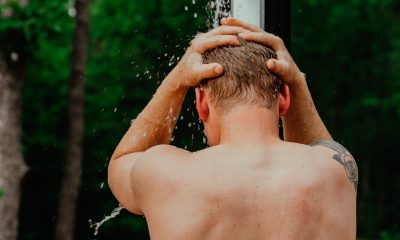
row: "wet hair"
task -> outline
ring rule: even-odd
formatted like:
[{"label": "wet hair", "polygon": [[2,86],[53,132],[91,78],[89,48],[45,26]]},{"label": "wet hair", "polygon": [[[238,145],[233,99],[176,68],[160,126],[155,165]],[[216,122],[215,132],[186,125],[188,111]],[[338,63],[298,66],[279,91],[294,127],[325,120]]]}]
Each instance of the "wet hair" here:
[{"label": "wet hair", "polygon": [[211,63],[215,62],[220,64],[224,67],[224,72],[221,76],[203,81],[202,85],[210,89],[210,95],[211,101],[218,111],[225,112],[231,110],[234,106],[242,104],[255,105],[272,110],[274,110],[282,82],[277,76],[268,70],[266,64],[269,59],[273,58],[277,59],[274,51],[267,47],[258,43],[246,41],[238,37],[241,46],[233,46],[227,45],[206,51],[203,55],[203,59],[204,63]]}]

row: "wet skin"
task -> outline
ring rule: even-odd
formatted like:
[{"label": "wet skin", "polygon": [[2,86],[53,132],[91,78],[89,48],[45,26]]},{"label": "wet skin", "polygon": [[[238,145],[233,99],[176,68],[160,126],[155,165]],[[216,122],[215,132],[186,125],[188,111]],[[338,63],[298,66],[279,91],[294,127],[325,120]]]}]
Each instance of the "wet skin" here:
[{"label": "wet skin", "polygon": [[[233,18],[222,19],[223,26],[196,37],[179,63],[163,81],[149,103],[139,115],[119,143],[110,161],[108,181],[113,194],[127,210],[146,217],[152,239],[330,239],[356,239],[356,191],[358,180],[357,166],[351,154],[342,146],[333,140],[318,114],[307,86],[306,80],[287,51],[281,39],[258,28]],[[237,33],[245,40],[255,41],[272,47],[279,59],[268,61],[265,66],[277,74],[284,82],[275,107],[271,110],[250,106],[237,106],[228,113],[218,113],[212,103],[207,89],[196,89],[196,107],[205,128],[211,147],[194,153],[168,145],[186,93],[190,87],[196,86],[202,79],[215,77],[223,73],[222,66],[216,63],[203,64],[201,55],[208,49],[228,44],[237,45]],[[278,118],[283,116],[285,141],[280,140],[278,134]]]},{"label": "wet skin", "polygon": [[223,144],[193,153],[169,146],[158,146],[151,155],[155,157],[139,163],[137,169],[132,172],[132,181],[142,186],[137,194],[139,204],[146,217],[152,239],[355,239],[355,191],[342,166],[333,160],[334,151],[323,147],[312,147],[305,145],[277,141],[268,144],[250,145]]}]

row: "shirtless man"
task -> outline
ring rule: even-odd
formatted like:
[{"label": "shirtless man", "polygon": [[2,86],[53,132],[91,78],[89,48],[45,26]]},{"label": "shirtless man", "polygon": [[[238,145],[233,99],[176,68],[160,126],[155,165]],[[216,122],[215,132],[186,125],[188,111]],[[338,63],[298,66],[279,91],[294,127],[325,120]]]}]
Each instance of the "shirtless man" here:
[{"label": "shirtless man", "polygon": [[[320,118],[314,105],[304,77],[287,51],[281,39],[258,28],[233,18],[226,18],[221,20],[222,26],[195,38],[182,59],[161,84],[150,102],[138,116],[120,142],[113,155],[109,167],[109,184],[114,195],[125,208],[134,214],[145,215],[152,239],[192,240],[217,239],[332,239],[337,240],[356,239],[356,193],[358,174],[354,159],[346,149],[332,139]],[[202,83],[196,90],[196,107],[204,126],[210,147],[197,152],[191,152],[168,145],[187,89]],[[283,115],[285,142],[279,138],[278,120]],[[274,53],[262,45],[270,46],[278,56],[273,60]],[[239,39],[258,42],[262,44],[244,42]]]}]

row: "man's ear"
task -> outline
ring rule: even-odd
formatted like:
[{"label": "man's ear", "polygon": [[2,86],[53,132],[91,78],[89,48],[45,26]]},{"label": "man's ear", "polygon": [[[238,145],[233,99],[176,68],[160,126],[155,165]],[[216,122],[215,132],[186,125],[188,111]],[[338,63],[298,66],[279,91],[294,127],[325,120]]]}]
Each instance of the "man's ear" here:
[{"label": "man's ear", "polygon": [[278,101],[279,103],[279,116],[283,117],[287,112],[290,106],[290,92],[289,87],[287,84],[283,84],[281,89],[279,93]]},{"label": "man's ear", "polygon": [[202,122],[206,122],[208,118],[209,114],[209,108],[206,96],[204,91],[198,87],[196,89],[195,87],[196,99],[196,108],[198,112],[200,118]]}]

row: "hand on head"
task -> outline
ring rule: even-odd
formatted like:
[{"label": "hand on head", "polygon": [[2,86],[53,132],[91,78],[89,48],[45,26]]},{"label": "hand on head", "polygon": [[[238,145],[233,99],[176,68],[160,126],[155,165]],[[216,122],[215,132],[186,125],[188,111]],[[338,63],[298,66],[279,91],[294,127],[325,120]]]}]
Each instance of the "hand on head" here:
[{"label": "hand on head", "polygon": [[268,69],[277,74],[286,84],[290,86],[298,80],[303,78],[303,74],[299,69],[286,48],[282,39],[275,35],[264,31],[262,29],[232,17],[220,19],[222,26],[216,28],[206,33],[198,34],[192,41],[190,46],[174,70],[177,74],[174,87],[192,87],[196,85],[204,79],[217,77],[223,73],[223,67],[218,63],[203,64],[202,54],[210,49],[226,45],[231,45],[236,46],[240,45],[237,35],[245,40],[257,42],[270,47],[274,50],[277,55],[277,59],[272,59],[268,60],[267,64]]},{"label": "hand on head", "polygon": [[198,84],[201,80],[216,77],[223,73],[223,67],[218,63],[203,64],[202,54],[208,50],[214,48],[225,45],[232,45],[236,46],[240,45],[239,41],[236,34],[249,32],[251,31],[238,26],[220,26],[206,33],[198,34],[192,41],[190,46],[175,69],[178,74],[176,85],[178,87],[192,87]]},{"label": "hand on head", "polygon": [[267,32],[255,26],[244,22],[238,19],[231,17],[226,18],[222,18],[220,23],[224,26],[234,26],[243,28],[249,30],[248,32],[241,32],[237,34],[245,40],[258,42],[265,45],[270,47],[274,50],[277,55],[277,59],[272,59],[268,60],[267,65],[268,69],[277,74],[284,82],[290,86],[292,84],[297,80],[303,78],[303,73],[299,69],[286,48],[282,39],[275,35]]}]

